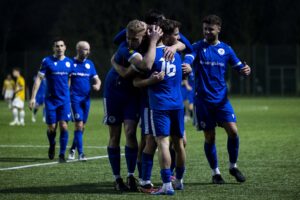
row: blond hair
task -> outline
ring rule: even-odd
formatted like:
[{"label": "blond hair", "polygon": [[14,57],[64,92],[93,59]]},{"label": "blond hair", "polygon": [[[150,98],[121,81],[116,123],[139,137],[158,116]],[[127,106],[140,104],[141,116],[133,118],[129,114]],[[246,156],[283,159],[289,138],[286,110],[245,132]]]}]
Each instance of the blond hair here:
[{"label": "blond hair", "polygon": [[146,31],[147,27],[146,23],[142,21],[138,20],[135,19],[135,20],[130,21],[127,26],[127,30],[128,34],[138,34],[138,33]]}]

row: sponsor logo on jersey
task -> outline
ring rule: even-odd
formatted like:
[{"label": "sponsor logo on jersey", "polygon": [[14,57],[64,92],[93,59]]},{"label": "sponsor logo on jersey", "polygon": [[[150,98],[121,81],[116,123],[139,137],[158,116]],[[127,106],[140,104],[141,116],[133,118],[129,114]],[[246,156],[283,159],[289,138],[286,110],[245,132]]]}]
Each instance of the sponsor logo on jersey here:
[{"label": "sponsor logo on jersey", "polygon": [[129,50],[129,54],[133,54],[134,52],[134,50]]},{"label": "sponsor logo on jersey", "polygon": [[225,50],[222,48],[220,48],[219,47],[218,52],[220,55],[224,55],[225,54]]}]

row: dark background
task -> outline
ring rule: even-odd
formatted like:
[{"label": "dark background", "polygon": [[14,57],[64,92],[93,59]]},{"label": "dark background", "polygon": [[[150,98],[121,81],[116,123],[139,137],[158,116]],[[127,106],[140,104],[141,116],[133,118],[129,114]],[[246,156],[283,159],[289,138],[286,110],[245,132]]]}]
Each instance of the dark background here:
[{"label": "dark background", "polygon": [[[294,0],[275,0],[271,1],[263,0],[198,0],[154,0],[148,1],[126,0],[112,0],[108,1],[92,0],[8,0],[1,0],[0,21],[0,71],[1,85],[6,74],[11,72],[12,67],[20,67],[27,82],[27,88],[31,88],[33,77],[37,72],[41,61],[44,57],[52,54],[51,41],[54,37],[60,36],[64,38],[67,46],[67,56],[75,56],[75,45],[78,40],[86,40],[90,42],[92,50],[91,58],[96,65],[97,70],[103,82],[106,74],[110,67],[110,58],[117,47],[112,42],[114,35],[124,28],[129,21],[136,18],[141,20],[148,10],[155,8],[165,13],[166,17],[180,21],[183,25],[181,31],[192,43],[202,38],[202,29],[201,19],[207,14],[218,14],[223,20],[222,32],[219,38],[233,47],[242,60],[246,60],[253,67],[254,77],[245,82],[235,75],[228,74],[231,85],[240,85],[231,89],[236,94],[261,94],[256,91],[256,83],[260,82],[264,95],[272,94],[272,76],[275,83],[278,78],[283,82],[278,86],[283,86],[282,90],[273,94],[299,94],[297,75],[299,71],[300,16],[300,1]],[[273,62],[279,68],[273,72],[267,66]],[[284,85],[286,75],[289,81],[290,74],[296,74],[292,81]],[[290,66],[297,66],[286,72],[285,62]],[[285,85],[289,85],[292,92],[288,93]]]}]

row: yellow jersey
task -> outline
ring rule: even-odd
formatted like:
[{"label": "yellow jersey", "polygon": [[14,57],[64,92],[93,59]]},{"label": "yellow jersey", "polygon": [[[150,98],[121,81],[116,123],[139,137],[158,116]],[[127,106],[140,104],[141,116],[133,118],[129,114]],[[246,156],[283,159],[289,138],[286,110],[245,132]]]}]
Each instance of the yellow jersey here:
[{"label": "yellow jersey", "polygon": [[13,90],[15,86],[15,83],[13,79],[10,80],[6,79],[4,80],[3,89],[6,90]]},{"label": "yellow jersey", "polygon": [[[19,97],[21,100],[25,101],[25,81],[23,77],[21,76],[19,76],[16,81],[16,84],[15,91],[19,91],[15,93],[15,97]],[[22,88],[21,90],[19,89]]]}]

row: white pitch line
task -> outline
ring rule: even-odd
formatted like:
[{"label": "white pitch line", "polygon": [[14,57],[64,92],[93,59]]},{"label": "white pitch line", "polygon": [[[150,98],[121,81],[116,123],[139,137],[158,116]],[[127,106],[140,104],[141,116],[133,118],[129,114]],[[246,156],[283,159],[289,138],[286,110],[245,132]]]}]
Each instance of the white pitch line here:
[{"label": "white pitch line", "polygon": [[[48,148],[49,146],[50,145],[46,146],[48,145],[0,145],[0,148]],[[108,147],[106,146],[84,146],[84,148],[93,149],[105,149]],[[70,148],[70,146],[67,147]]]},{"label": "white pitch line", "polygon": [[[35,164],[20,166],[4,168],[0,168],[0,171],[3,171],[14,170],[28,168],[43,166],[53,165],[60,164],[59,162],[50,162],[46,163],[43,163]],[[103,155],[105,156],[99,156],[87,158],[87,160],[93,160],[105,158],[108,158],[108,155]],[[76,162],[80,161],[78,160],[68,160],[67,163]],[[122,157],[125,154],[121,154]]]}]

